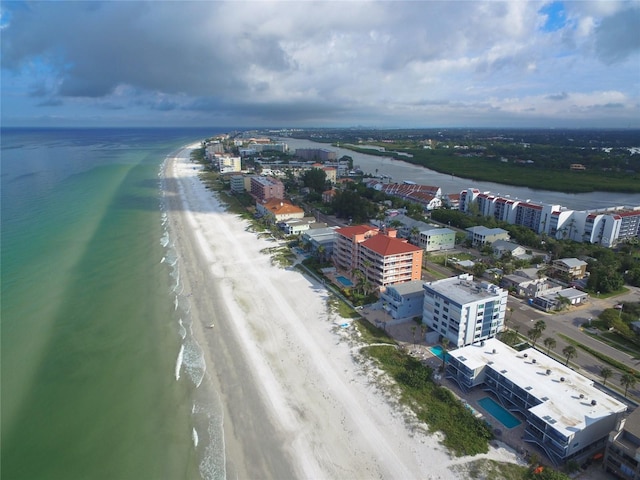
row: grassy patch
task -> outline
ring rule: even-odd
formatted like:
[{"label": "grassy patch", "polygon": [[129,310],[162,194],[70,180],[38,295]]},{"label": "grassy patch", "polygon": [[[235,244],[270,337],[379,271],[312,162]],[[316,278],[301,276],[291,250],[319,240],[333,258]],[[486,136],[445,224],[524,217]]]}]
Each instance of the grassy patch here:
[{"label": "grassy patch", "polygon": [[526,467],[508,463],[500,462],[489,459],[479,459],[468,463],[452,467],[452,470],[457,473],[459,478],[464,478],[481,480],[522,480],[530,470]]},{"label": "grassy patch", "polygon": [[388,343],[392,345],[397,345],[397,342],[392,338],[382,329],[373,325],[367,319],[360,318],[356,324],[359,332],[360,332],[362,341],[369,344],[378,343]]},{"label": "grassy patch", "polygon": [[434,383],[432,379],[432,370],[413,357],[396,348],[389,346],[371,346],[363,348],[362,352],[375,360],[397,383],[401,393],[401,402],[413,410],[419,420],[427,424],[431,432],[441,432],[444,436],[443,444],[457,456],[474,455],[488,452],[488,443],[493,436],[489,426],[484,422],[476,418],[449,390]]}]

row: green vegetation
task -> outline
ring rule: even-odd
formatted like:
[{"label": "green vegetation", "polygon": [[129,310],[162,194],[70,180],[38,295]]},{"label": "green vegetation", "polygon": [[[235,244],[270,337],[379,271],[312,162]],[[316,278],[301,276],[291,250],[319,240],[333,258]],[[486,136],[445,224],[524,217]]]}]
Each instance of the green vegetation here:
[{"label": "green vegetation", "polygon": [[[509,131],[466,130],[387,130],[313,131],[313,141],[340,142],[343,147],[366,154],[388,156],[444,173],[470,179],[549,190],[578,193],[596,191],[640,192],[640,171],[637,160],[626,147],[635,146],[636,131],[531,131],[517,130]],[[379,152],[370,148],[360,148],[361,143],[385,148]],[[297,137],[310,138],[310,131],[300,133]],[[585,168],[578,171],[570,169],[575,163]]]},{"label": "green vegetation", "polygon": [[396,381],[401,392],[401,401],[412,408],[419,420],[424,421],[432,432],[441,431],[445,436],[443,444],[454,453],[459,456],[486,453],[488,449],[488,442],[493,436],[489,426],[484,422],[475,418],[471,412],[449,390],[434,383],[432,376],[432,370],[413,357],[392,345],[388,346],[369,346],[363,348],[363,352],[372,358]]},{"label": "green vegetation", "polygon": [[562,334],[558,334],[563,340],[572,345],[583,350],[593,356],[597,358],[607,364],[621,371],[626,372],[632,374],[636,378],[640,380],[640,372],[632,368],[625,364],[605,355],[598,351],[578,342],[567,336]]},{"label": "green vegetation", "polygon": [[539,471],[535,470],[539,467],[537,464],[530,467],[526,467],[497,461],[488,459],[480,459],[458,466],[454,466],[453,469],[458,474],[459,478],[466,478],[476,480],[568,480],[570,477],[562,473],[547,467]]}]

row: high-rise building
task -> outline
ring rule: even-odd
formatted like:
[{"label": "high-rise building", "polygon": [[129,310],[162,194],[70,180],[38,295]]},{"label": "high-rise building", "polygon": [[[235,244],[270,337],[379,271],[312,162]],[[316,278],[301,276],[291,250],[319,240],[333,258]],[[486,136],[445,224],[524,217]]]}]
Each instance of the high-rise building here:
[{"label": "high-rise building", "polygon": [[463,274],[455,277],[425,283],[423,287],[425,291],[422,322],[447,339],[453,346],[460,347],[491,338],[503,330],[507,303],[507,291],[487,282],[475,282],[471,274]]}]

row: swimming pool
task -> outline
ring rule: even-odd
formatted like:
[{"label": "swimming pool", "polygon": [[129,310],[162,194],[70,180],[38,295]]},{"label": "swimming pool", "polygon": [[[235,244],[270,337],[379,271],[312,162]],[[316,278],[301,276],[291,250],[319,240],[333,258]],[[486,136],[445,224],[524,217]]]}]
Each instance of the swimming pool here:
[{"label": "swimming pool", "polygon": [[349,287],[353,286],[353,282],[347,278],[343,276],[337,276],[336,279],[337,280],[344,286],[347,287]]},{"label": "swimming pool", "polygon": [[518,419],[490,397],[485,397],[479,400],[478,399],[478,404],[507,428],[510,429],[522,424]]},{"label": "swimming pool", "polygon": [[[440,345],[436,345],[429,348],[429,350],[436,356],[442,360],[443,360],[444,349]],[[449,354],[445,354],[447,355],[447,359],[449,358]]]}]

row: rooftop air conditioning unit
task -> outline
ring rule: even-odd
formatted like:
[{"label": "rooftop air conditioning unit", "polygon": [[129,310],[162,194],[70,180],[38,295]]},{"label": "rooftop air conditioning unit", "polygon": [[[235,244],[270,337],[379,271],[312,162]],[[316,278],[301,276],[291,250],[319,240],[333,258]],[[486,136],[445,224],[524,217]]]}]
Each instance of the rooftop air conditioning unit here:
[{"label": "rooftop air conditioning unit", "polygon": [[536,359],[534,357],[532,360],[532,363],[536,364],[534,363],[536,363]]},{"label": "rooftop air conditioning unit", "polygon": [[560,381],[563,382],[565,381],[565,377],[560,377]]},{"label": "rooftop air conditioning unit", "polygon": [[546,375],[550,375],[551,374],[551,370],[549,369],[546,370]]},{"label": "rooftop air conditioning unit", "polygon": [[591,402],[591,405],[594,406],[598,403],[597,402],[594,398]]}]

